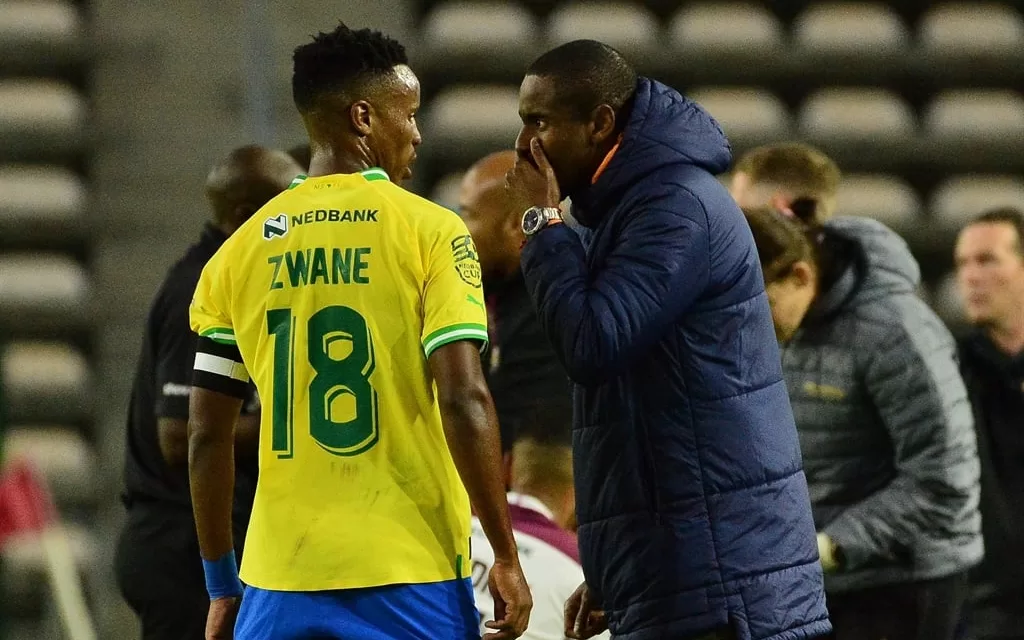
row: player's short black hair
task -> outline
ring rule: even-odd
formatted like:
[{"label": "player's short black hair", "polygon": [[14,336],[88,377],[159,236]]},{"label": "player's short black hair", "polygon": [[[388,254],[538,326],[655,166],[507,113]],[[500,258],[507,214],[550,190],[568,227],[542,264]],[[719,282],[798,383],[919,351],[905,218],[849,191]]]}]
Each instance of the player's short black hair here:
[{"label": "player's short black hair", "polygon": [[544,54],[531,64],[526,74],[551,78],[556,81],[560,98],[582,117],[589,115],[593,109],[602,104],[610,105],[619,115],[635,94],[638,77],[635,70],[620,52],[605,44],[594,40],[576,40],[560,46]]},{"label": "player's short black hair", "polygon": [[1024,254],[1024,212],[1014,207],[1004,206],[987,211],[976,217],[970,224],[1006,224],[1012,227],[1016,233],[1016,244],[1018,252]]},{"label": "player's short black hair", "polygon": [[350,93],[360,88],[366,82],[389,74],[395,66],[409,64],[403,44],[377,31],[366,29],[352,30],[341,22],[338,27],[329,33],[318,33],[311,42],[294,49],[292,90],[295,103],[300,112],[309,112],[322,96],[329,93]]},{"label": "player's short black hair", "polygon": [[522,411],[520,418],[515,425],[514,440],[529,439],[541,445],[571,447],[572,437],[572,403],[568,393],[563,397],[559,396],[537,401],[531,404]]}]

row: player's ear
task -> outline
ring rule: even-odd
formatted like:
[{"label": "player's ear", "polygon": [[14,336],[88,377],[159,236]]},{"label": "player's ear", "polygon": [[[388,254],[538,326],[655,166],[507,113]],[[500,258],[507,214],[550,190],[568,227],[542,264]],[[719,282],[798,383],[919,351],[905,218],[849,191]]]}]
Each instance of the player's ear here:
[{"label": "player's ear", "polygon": [[358,100],[350,107],[350,119],[353,127],[360,136],[368,136],[371,131],[371,106],[366,100]]},{"label": "player's ear", "polygon": [[616,126],[616,117],[615,110],[609,105],[605,104],[601,104],[592,111],[591,118],[591,136],[592,142],[596,145],[600,144],[614,135]]}]

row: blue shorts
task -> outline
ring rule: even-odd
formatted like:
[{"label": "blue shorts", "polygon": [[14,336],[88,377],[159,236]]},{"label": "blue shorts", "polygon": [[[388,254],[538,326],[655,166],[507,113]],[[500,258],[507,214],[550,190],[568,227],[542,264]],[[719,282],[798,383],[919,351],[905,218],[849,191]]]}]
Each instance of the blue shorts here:
[{"label": "blue shorts", "polygon": [[249,587],[245,591],[235,629],[235,640],[453,640],[480,639],[478,618],[470,578],[429,584],[395,585],[358,589],[312,592],[293,592],[271,591]]}]

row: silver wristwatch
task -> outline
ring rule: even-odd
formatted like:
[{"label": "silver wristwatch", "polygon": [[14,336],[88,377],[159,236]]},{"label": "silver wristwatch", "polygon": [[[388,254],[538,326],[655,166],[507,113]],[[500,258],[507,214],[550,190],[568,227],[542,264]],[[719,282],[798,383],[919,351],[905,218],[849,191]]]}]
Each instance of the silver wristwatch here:
[{"label": "silver wristwatch", "polygon": [[532,236],[542,229],[553,220],[561,220],[561,213],[559,209],[554,207],[540,207],[537,206],[527,209],[522,218],[522,231],[527,236]]}]

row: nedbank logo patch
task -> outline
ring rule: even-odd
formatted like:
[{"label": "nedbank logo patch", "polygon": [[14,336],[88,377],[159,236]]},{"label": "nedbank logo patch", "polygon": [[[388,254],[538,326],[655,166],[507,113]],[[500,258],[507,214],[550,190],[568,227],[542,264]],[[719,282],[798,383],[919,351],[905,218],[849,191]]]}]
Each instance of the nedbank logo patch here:
[{"label": "nedbank logo patch", "polygon": [[288,233],[289,225],[287,214],[282,213],[277,216],[266,219],[263,226],[263,239],[268,241],[278,237],[283,237]]}]

